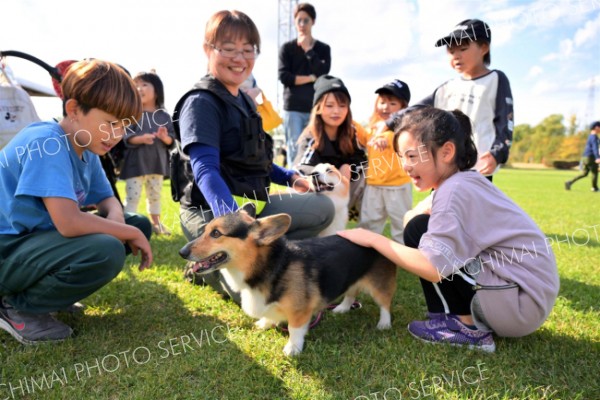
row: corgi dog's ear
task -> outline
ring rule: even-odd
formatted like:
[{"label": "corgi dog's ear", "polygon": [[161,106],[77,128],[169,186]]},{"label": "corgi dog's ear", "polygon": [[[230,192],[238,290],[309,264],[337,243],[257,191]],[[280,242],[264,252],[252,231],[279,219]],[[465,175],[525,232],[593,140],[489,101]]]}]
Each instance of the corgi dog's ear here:
[{"label": "corgi dog's ear", "polygon": [[256,207],[253,203],[249,202],[245,203],[240,207],[240,210],[244,211],[249,214],[252,218],[256,218]]},{"label": "corgi dog's ear", "polygon": [[287,214],[277,214],[275,215],[257,219],[251,230],[251,234],[255,239],[259,245],[268,245],[275,241],[286,233],[291,223],[291,217]]}]

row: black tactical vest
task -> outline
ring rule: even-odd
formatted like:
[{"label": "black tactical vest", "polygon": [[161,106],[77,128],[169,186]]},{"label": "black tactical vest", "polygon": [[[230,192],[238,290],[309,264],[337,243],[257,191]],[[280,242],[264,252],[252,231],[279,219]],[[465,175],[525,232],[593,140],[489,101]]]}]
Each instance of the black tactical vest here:
[{"label": "black tactical vest", "polygon": [[241,113],[240,140],[241,144],[239,149],[230,155],[220,155],[220,165],[221,175],[234,197],[265,202],[268,198],[268,191],[273,159],[273,142],[271,137],[265,133],[262,127],[262,121],[251,98],[240,90],[240,94],[250,109],[250,113],[236,102],[235,98],[220,82],[210,75],[206,75],[187,92],[178,102],[173,113],[173,122],[175,134],[176,145],[171,154],[170,164],[171,170],[171,188],[173,200],[180,202],[183,207],[210,207],[195,183],[189,156],[182,152],[180,129],[178,121],[181,109],[186,99],[192,94],[202,91],[208,91],[220,100],[221,105],[224,109],[233,107]]}]

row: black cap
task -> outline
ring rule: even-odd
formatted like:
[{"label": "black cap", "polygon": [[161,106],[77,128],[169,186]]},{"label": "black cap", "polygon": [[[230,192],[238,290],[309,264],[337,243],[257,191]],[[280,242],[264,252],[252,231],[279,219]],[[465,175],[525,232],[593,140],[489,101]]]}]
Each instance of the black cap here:
[{"label": "black cap", "polygon": [[405,82],[396,79],[386,84],[374,92],[378,94],[383,93],[388,93],[402,100],[406,101],[407,105],[410,101],[411,95],[410,90],[408,86]]},{"label": "black cap", "polygon": [[594,122],[590,125],[590,129],[592,130],[596,128],[600,127],[600,121],[596,121]]},{"label": "black cap", "polygon": [[484,41],[491,44],[491,30],[488,24],[478,19],[468,19],[457,24],[452,32],[446,36],[438,40],[435,44],[436,47],[445,46],[460,45],[463,40],[480,41]]},{"label": "black cap", "polygon": [[313,107],[315,106],[321,97],[327,93],[337,91],[345,93],[348,97],[349,101],[351,100],[349,92],[342,80],[336,77],[329,75],[320,76],[315,82],[314,85],[315,92],[313,100]]}]

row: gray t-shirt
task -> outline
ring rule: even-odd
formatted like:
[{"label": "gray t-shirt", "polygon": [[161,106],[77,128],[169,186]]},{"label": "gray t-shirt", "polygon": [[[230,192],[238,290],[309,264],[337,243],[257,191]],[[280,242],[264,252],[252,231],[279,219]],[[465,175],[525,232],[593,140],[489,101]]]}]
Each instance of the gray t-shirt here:
[{"label": "gray t-shirt", "polygon": [[[465,171],[451,175],[433,194],[433,203],[427,232],[421,238],[419,248],[445,279],[452,279],[452,275],[463,268],[477,276],[476,284],[483,287],[476,293],[486,321],[498,335],[516,337],[526,335],[536,330],[545,321],[553,306],[559,290],[559,280],[555,258],[551,248],[547,244],[546,237],[531,218],[517,205],[494,185],[476,171]],[[475,265],[478,271],[469,271]]]}]

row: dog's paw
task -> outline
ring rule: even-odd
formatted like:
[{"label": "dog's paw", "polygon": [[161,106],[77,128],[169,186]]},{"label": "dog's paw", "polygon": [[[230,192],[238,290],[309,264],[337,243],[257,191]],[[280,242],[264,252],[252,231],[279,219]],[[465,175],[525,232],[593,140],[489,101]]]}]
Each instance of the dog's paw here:
[{"label": "dog's paw", "polygon": [[346,296],[342,299],[344,300],[334,308],[333,307],[332,312],[337,313],[343,313],[347,312],[351,309],[355,299],[353,296]]},{"label": "dog's paw", "polygon": [[286,356],[294,356],[299,354],[302,352],[302,348],[299,348],[290,341],[289,340],[285,346],[284,345],[283,351]]},{"label": "dog's paw", "polygon": [[377,329],[382,330],[391,328],[391,316],[389,312],[386,308],[382,307],[380,309],[380,317],[379,321],[377,325]]},{"label": "dog's paw", "polygon": [[259,320],[255,322],[255,326],[260,329],[265,330],[272,328],[275,326],[275,323],[267,318],[264,318],[264,317]]},{"label": "dog's paw", "polygon": [[390,329],[391,327],[391,322],[389,321],[380,320],[377,325],[376,328],[379,330],[383,330]]},{"label": "dog's paw", "polygon": [[341,303],[332,310],[333,313],[344,313],[349,311],[351,307],[350,305],[346,305],[343,303]]}]

